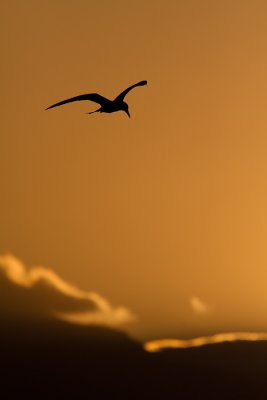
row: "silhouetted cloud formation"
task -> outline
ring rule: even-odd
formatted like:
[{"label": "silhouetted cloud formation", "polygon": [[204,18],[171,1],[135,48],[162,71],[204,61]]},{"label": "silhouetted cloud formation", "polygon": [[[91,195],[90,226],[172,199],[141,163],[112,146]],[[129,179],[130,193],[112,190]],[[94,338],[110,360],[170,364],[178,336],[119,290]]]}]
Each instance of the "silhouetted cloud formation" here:
[{"label": "silhouetted cloud formation", "polygon": [[21,261],[12,255],[0,256],[0,315],[9,318],[17,317],[40,318],[46,316],[53,316],[77,324],[95,324],[113,326],[132,320],[133,316],[129,310],[123,307],[113,308],[106,299],[94,292],[84,291],[77,288],[71,284],[65,281],[50,269],[43,267],[34,267],[28,270]]},{"label": "silhouetted cloud formation", "polygon": [[[134,316],[126,307],[112,307],[109,302],[97,293],[82,290],[65,281],[52,270],[41,266],[28,269],[20,260],[12,255],[0,256],[0,318],[15,321],[35,320],[49,318],[60,319],[75,325],[102,325],[113,327],[133,320]],[[209,344],[237,341],[256,341],[267,340],[267,332],[253,332],[237,331],[197,337],[192,339],[184,340],[172,338],[153,340],[144,343],[143,348],[149,352],[156,352],[168,348],[184,348],[197,347]],[[191,307],[195,313],[203,315],[209,314],[210,308],[203,300],[196,296],[191,296],[190,301]]]}]

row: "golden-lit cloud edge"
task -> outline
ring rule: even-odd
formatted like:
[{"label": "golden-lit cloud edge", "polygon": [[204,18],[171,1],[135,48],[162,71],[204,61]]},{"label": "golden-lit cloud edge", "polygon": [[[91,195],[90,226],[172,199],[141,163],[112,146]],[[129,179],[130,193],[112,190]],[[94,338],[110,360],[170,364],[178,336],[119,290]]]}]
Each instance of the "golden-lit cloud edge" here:
[{"label": "golden-lit cloud edge", "polygon": [[171,339],[164,339],[149,341],[144,344],[144,349],[149,352],[157,352],[165,349],[172,348],[182,349],[207,345],[211,344],[215,344],[227,342],[242,341],[260,341],[267,340],[267,332],[231,332],[229,333],[221,333],[209,336],[204,336],[191,339],[187,340]]},{"label": "golden-lit cloud edge", "polygon": [[[88,301],[88,311],[68,312],[54,312],[53,316],[70,323],[86,325],[97,324],[113,326],[125,323],[135,319],[132,313],[125,307],[112,307],[106,299],[97,293],[92,291],[84,291],[72,285],[64,280],[52,270],[42,266],[34,267],[30,269],[26,268],[22,261],[10,254],[0,256],[0,269],[13,284],[29,289],[33,288],[39,281],[41,281],[63,295],[76,300]],[[95,310],[90,309],[93,303]]]}]

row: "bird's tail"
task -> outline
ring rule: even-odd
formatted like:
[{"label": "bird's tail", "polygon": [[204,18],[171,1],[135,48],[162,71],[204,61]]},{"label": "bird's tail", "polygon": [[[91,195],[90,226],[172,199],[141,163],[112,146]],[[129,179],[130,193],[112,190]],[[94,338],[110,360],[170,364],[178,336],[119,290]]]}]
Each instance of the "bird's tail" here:
[{"label": "bird's tail", "polygon": [[101,110],[101,108],[94,111],[85,113],[88,114],[92,114],[98,112],[102,111]]}]

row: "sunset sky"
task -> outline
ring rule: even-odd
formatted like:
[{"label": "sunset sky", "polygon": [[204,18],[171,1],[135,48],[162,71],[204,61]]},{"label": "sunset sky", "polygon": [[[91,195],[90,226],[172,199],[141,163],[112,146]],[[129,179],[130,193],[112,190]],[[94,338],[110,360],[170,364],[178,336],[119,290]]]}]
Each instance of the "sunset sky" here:
[{"label": "sunset sky", "polygon": [[[29,269],[35,266],[47,267],[83,293],[94,292],[108,303],[108,310],[124,310],[125,322],[125,330],[140,340],[169,337],[184,338],[234,331],[267,332],[267,62],[267,0],[146,0],[104,0],[100,2],[85,0],[10,1],[2,0],[0,5],[1,23],[1,75],[2,79],[0,153],[0,255],[13,254]],[[112,99],[128,86],[146,78],[148,85],[136,88],[126,96],[132,119],[124,113],[85,115],[97,108],[92,102],[79,102],[44,111],[51,104],[80,94],[97,92]],[[26,285],[27,278],[16,283]]]}]

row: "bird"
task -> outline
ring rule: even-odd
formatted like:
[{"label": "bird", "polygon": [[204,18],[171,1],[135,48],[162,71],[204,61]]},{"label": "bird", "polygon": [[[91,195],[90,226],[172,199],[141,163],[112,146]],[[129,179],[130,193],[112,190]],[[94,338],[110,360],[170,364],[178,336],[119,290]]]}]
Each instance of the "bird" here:
[{"label": "bird", "polygon": [[54,104],[46,108],[46,110],[59,106],[72,102],[86,100],[92,101],[99,104],[101,107],[94,111],[88,113],[86,114],[91,114],[96,112],[105,113],[111,113],[119,111],[124,111],[128,116],[130,118],[128,103],[124,102],[124,98],[128,93],[130,91],[134,88],[138,86],[143,86],[148,84],[146,80],[141,81],[132,85],[119,94],[114,100],[110,100],[97,93],[84,94],[73,97],[67,99]]}]

